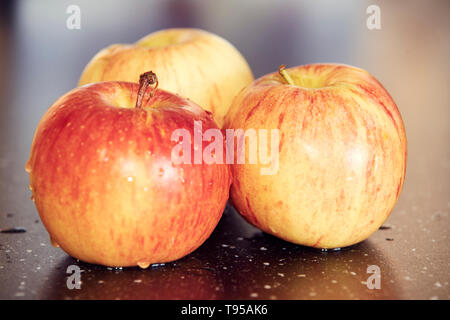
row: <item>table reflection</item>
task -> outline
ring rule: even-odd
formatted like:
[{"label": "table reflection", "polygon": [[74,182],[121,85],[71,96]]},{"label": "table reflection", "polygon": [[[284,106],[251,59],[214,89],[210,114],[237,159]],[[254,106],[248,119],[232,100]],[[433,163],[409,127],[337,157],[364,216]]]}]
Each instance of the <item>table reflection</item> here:
[{"label": "table reflection", "polygon": [[[51,286],[42,288],[41,296],[50,299],[356,299],[377,299],[397,295],[393,286],[395,276],[383,254],[369,241],[338,251],[323,252],[319,250],[295,245],[259,231],[248,224],[239,216],[232,206],[228,205],[218,226],[212,235],[197,251],[178,261],[142,270],[138,268],[130,268],[116,269],[86,264],[69,257],[64,258],[52,273],[49,282]],[[69,290],[66,285],[67,275],[65,271],[70,264],[76,264],[83,270],[81,278],[82,284],[80,290]],[[382,269],[381,290],[369,290],[365,283],[370,275],[367,271],[367,266],[376,263]]]}]

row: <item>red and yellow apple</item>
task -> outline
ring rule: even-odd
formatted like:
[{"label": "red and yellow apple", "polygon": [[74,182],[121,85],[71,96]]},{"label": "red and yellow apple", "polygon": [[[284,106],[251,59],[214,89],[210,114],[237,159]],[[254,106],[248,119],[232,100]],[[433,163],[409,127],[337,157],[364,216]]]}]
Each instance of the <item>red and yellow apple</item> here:
[{"label": "red and yellow apple", "polygon": [[[74,257],[86,262],[110,266],[140,266],[145,268],[152,263],[161,263],[179,259],[199,247],[209,236],[219,221],[228,198],[231,181],[230,168],[225,164],[173,164],[171,151],[178,142],[171,140],[172,131],[182,128],[193,135],[193,121],[201,122],[203,130],[217,127],[210,114],[189,100],[163,90],[154,89],[154,94],[135,83],[121,82],[103,82],[79,87],[62,96],[48,110],[39,123],[32,143],[30,159],[25,167],[30,176],[32,195],[43,223],[50,235],[52,242]],[[136,104],[138,94],[140,98]]]},{"label": "red and yellow apple", "polygon": [[266,232],[294,243],[319,248],[333,248],[349,246],[367,238],[379,228],[390,214],[398,198],[405,179],[407,144],[404,126],[398,109],[392,98],[380,83],[366,71],[350,66],[331,64],[312,64],[279,71],[259,78],[240,93],[234,101],[226,118],[225,128],[238,129],[279,129],[278,159],[278,171],[271,175],[261,175],[262,164],[232,164],[233,181],[230,197],[238,211],[251,223]]},{"label": "red and yellow apple", "polygon": [[79,84],[83,85],[89,83],[104,81],[125,81],[134,82],[140,74],[148,70],[154,71],[158,76],[161,88],[168,91],[179,94],[192,100],[206,110],[212,112],[216,122],[221,128],[225,116],[232,101],[238,92],[253,81],[253,75],[246,61],[236,48],[227,41],[217,35],[198,29],[167,29],[152,33],[133,44],[115,44],[104,49],[94,56],[82,73]]}]

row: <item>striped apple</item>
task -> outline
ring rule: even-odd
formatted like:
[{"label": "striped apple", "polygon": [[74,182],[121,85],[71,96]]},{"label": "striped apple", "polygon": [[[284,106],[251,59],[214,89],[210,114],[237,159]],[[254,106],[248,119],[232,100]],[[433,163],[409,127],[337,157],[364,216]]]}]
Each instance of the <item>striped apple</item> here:
[{"label": "striped apple", "polygon": [[313,64],[286,69],[282,65],[278,73],[269,74],[256,80],[237,96],[226,118],[225,128],[259,128],[279,130],[279,171],[273,175],[260,175],[260,164],[231,165],[234,181],[231,188],[231,198],[235,206],[247,221],[268,233],[297,244],[320,248],[333,248],[349,246],[367,238],[377,230],[389,216],[399,197],[405,178],[407,151],[407,143],[404,126],[398,108],[389,94],[375,78],[364,70],[349,66],[333,64]]},{"label": "striped apple", "polygon": [[161,88],[168,91],[179,94],[192,100],[206,110],[212,112],[216,123],[221,127],[225,116],[232,101],[239,91],[254,80],[252,73],[245,59],[234,46],[224,39],[214,34],[198,29],[178,28],[157,31],[146,36],[133,44],[115,44],[104,49],[95,55],[85,68],[79,81],[80,85],[103,81],[127,81],[134,82],[140,74],[148,70],[153,70],[158,76]]},{"label": "striped apple", "polygon": [[[141,84],[125,82],[105,82],[88,85],[74,89],[57,100],[44,115],[39,124],[32,143],[30,158],[26,166],[30,176],[30,186],[36,207],[54,245],[59,246],[70,255],[86,262],[116,267],[133,266],[147,267],[152,263],[163,263],[181,258],[199,247],[210,235],[219,221],[228,198],[231,175],[227,164],[173,164],[172,159],[172,150],[177,143],[171,139],[172,131],[182,128],[193,135],[193,121],[201,122],[203,130],[218,129],[210,114],[189,100],[160,89],[145,90],[146,86],[157,80],[152,76],[141,78]],[[193,140],[189,148],[194,149]]]}]

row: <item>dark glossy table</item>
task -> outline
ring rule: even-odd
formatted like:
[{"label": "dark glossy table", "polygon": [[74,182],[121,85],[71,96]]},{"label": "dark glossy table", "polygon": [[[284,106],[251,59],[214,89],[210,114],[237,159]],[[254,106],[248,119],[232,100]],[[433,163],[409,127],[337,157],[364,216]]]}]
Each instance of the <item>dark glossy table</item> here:
[{"label": "dark glossy table", "polygon": [[[381,3],[382,30],[370,31],[365,26],[367,2],[353,2],[334,9],[309,2],[289,1],[281,8],[269,3],[256,7],[256,1],[247,1],[236,16],[236,3],[221,1],[214,5],[203,2],[156,1],[151,4],[141,2],[122,8],[120,1],[109,1],[107,5],[78,0],[82,13],[82,30],[65,29],[66,6],[56,1],[5,2],[1,5],[0,37],[0,229],[19,227],[26,229],[21,233],[0,233],[0,299],[413,299],[450,299],[450,260],[449,239],[450,185],[450,128],[449,68],[450,46],[448,38],[450,28],[446,18],[450,4],[446,1],[406,3]],[[114,269],[80,263],[52,246],[30,198],[27,175],[24,170],[34,129],[48,106],[59,96],[74,87],[83,67],[93,54],[106,45],[116,42],[131,42],[156,29],[181,25],[200,27],[220,34],[235,44],[247,58],[256,76],[275,70],[279,64],[295,65],[319,61],[341,62],[360,66],[372,72],[386,87],[395,99],[403,116],[409,141],[409,155],[406,182],[399,201],[384,227],[363,243],[337,251],[322,251],[290,244],[251,227],[228,205],[215,232],[197,251],[178,261],[142,270],[138,268]],[[81,290],[67,288],[67,267],[74,264],[83,269]],[[370,274],[366,272],[369,265],[379,266],[381,274],[381,289],[369,289],[366,284]]]}]

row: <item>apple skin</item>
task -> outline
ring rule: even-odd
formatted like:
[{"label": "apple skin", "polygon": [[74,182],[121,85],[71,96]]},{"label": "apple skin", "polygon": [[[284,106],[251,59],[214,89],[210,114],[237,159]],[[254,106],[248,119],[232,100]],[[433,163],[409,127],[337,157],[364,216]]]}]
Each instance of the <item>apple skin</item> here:
[{"label": "apple skin", "polygon": [[64,95],[53,104],[40,121],[33,140],[30,158],[26,166],[30,176],[32,196],[43,223],[50,235],[52,243],[59,246],[70,255],[83,261],[108,266],[137,266],[146,267],[152,263],[161,263],[176,260],[188,254],[200,246],[210,235],[220,219],[228,198],[231,179],[229,166],[225,164],[191,164],[172,165],[171,150],[176,142],[171,141],[171,134],[175,129],[184,128],[193,135],[193,120],[201,121],[203,130],[217,127],[210,114],[189,100],[158,89],[152,99],[147,89],[141,109],[134,107],[139,86],[135,83],[119,82],[105,82],[79,87]]},{"label": "apple skin", "polygon": [[389,216],[398,198],[405,179],[407,152],[407,140],[401,116],[392,98],[379,82],[367,72],[355,67],[333,64],[314,64],[286,69],[295,84],[290,86],[279,73],[269,74],[258,79],[237,96],[226,119],[225,128],[250,128],[279,129],[279,171],[273,175],[260,176],[260,167],[268,167],[257,164],[232,164],[233,182],[230,194],[233,204],[247,221],[266,232],[293,243],[320,248],[338,248],[355,244],[367,238],[377,230]]},{"label": "apple skin", "polygon": [[100,51],[87,65],[80,78],[79,85],[103,81],[125,81],[134,82],[143,71],[152,70],[157,74],[160,82],[160,88],[191,99],[205,109],[213,113],[215,122],[221,127],[225,116],[232,101],[239,91],[254,80],[252,73],[246,61],[236,48],[227,41],[217,35],[198,29],[166,29],[152,33],[131,45],[119,44],[112,45]]}]

